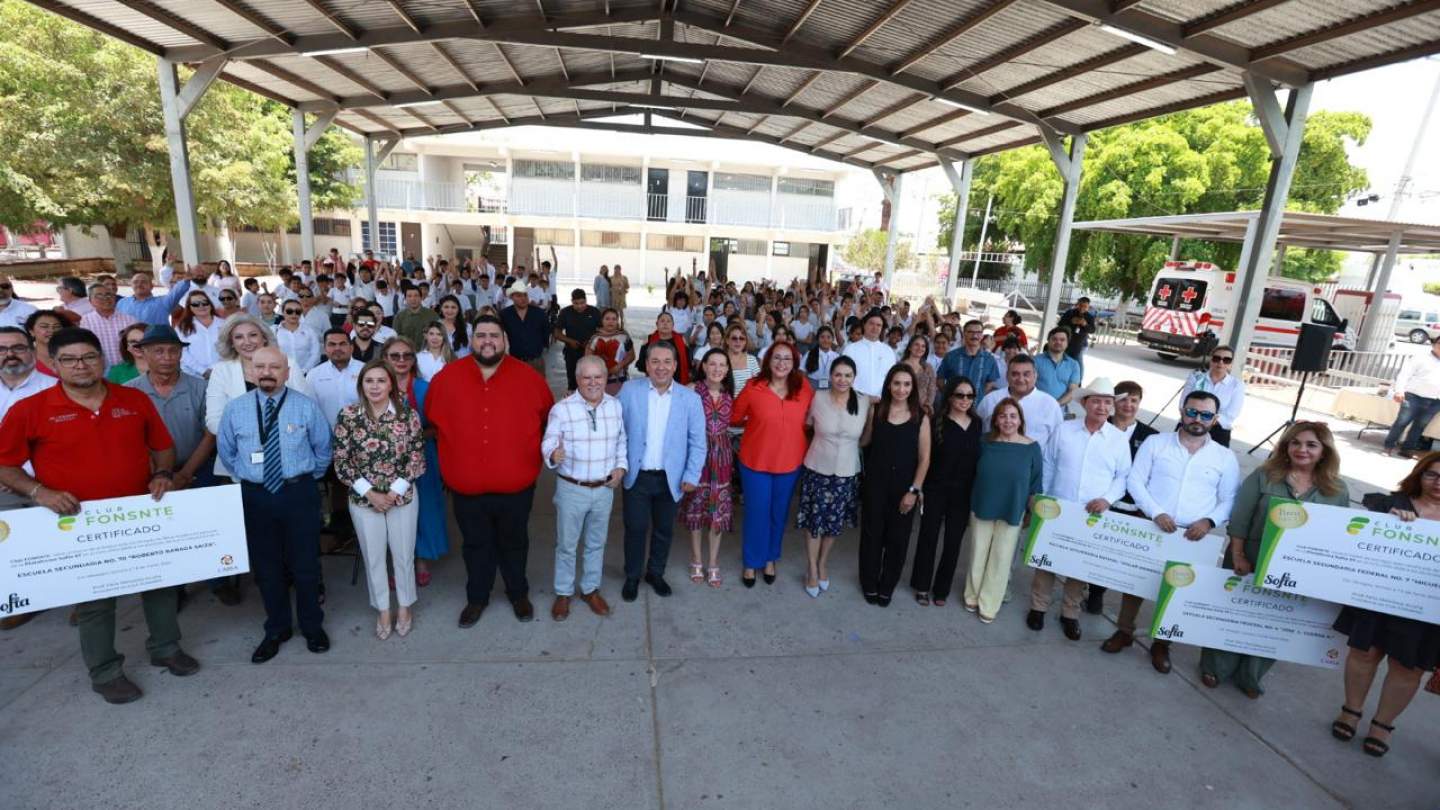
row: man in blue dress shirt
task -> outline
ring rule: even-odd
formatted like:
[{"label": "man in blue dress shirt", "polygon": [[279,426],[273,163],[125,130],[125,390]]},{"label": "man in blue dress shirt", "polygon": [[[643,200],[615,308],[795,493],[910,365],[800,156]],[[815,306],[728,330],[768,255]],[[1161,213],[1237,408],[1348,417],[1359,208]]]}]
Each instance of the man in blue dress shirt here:
[{"label": "man in blue dress shirt", "polygon": [[1068,405],[1079,386],[1081,379],[1081,368],[1078,362],[1067,353],[1070,336],[1069,330],[1062,326],[1057,326],[1050,331],[1047,337],[1046,350],[1035,357],[1034,362],[1036,373],[1036,388],[1049,394],[1063,407]]},{"label": "man in blue dress shirt", "polygon": [[[265,637],[252,656],[252,663],[263,663],[277,655],[280,645],[292,637],[292,616],[296,617],[311,653],[325,653],[331,644],[322,626],[323,612],[320,606],[319,534],[321,526],[318,482],[324,478],[332,457],[331,429],[317,402],[285,386],[290,372],[286,356],[274,345],[259,349],[252,358],[257,388],[226,404],[217,436],[218,452],[223,464],[241,484],[251,568],[266,608]],[[295,608],[292,612],[286,575],[293,577]]]},{"label": "man in blue dress shirt", "polygon": [[[170,314],[185,296],[191,287],[192,278],[175,278],[169,292],[159,296],[153,294],[154,277],[147,271],[134,272],[130,281],[132,295],[121,298],[115,306],[118,311],[141,322],[151,325],[169,325]],[[200,267],[193,267],[190,272],[196,284],[203,287],[205,281],[204,272]]]}]

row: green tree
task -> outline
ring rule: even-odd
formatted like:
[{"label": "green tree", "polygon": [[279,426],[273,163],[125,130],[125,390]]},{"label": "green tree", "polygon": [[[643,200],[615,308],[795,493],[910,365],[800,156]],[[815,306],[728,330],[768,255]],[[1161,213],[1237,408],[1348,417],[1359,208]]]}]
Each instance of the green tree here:
[{"label": "green tree", "polygon": [[[877,229],[864,229],[853,235],[841,249],[841,256],[844,261],[854,267],[873,272],[883,271],[887,237],[887,232]],[[902,238],[897,241],[895,264],[896,268],[908,268],[914,264],[915,258],[908,240]]]},{"label": "green tree", "polygon": [[[1271,162],[1265,139],[1246,102],[1234,101],[1090,133],[1076,208],[1076,221],[1256,209],[1261,204]],[[965,245],[977,240],[985,200],[993,193],[995,208],[987,235],[987,247],[1023,245],[1029,270],[1049,266],[1063,187],[1045,148],[1036,145],[981,158],[976,164],[965,231]],[[1369,187],[1365,171],[1348,162],[1346,143],[1363,143],[1372,128],[1368,117],[1357,113],[1318,112],[1309,117],[1288,205],[1293,210],[1333,214],[1353,192]],[[1169,239],[1074,231],[1066,274],[1095,290],[1134,298],[1144,294],[1169,252]],[[1290,250],[1285,257],[1283,274],[1313,280],[1328,278],[1340,270],[1340,256],[1330,251]],[[1240,245],[1183,241],[1180,255],[1233,268],[1239,259]],[[948,245],[954,210],[953,194],[941,213],[942,243]]]},{"label": "green tree", "polygon": [[[55,225],[105,225],[119,238],[132,227],[143,227],[158,259],[165,232],[175,227],[174,201],[153,56],[18,0],[0,0],[0,147],[0,224],[25,230],[41,219]],[[216,82],[186,120],[196,214],[204,228],[241,223],[269,230],[292,225],[297,219],[289,109],[223,82]],[[312,172],[318,180],[317,207],[349,207],[356,194],[344,181],[344,169],[358,164],[360,149],[332,130],[311,153]]]}]

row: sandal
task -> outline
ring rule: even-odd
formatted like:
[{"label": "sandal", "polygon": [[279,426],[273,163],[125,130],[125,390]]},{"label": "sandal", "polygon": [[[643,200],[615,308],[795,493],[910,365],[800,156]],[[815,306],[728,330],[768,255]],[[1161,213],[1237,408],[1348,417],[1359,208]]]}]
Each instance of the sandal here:
[{"label": "sandal", "polygon": [[931,603],[933,606],[940,607],[944,607],[946,604],[946,599],[940,598],[932,598]]},{"label": "sandal", "polygon": [[928,606],[930,603],[930,595],[926,592],[916,592],[913,597],[917,603],[922,606]]},{"label": "sandal", "polygon": [[722,586],[723,581],[718,567],[712,567],[708,569],[708,577],[707,582],[710,587],[714,588],[718,588]]},{"label": "sandal", "polygon": [[1211,673],[1207,672],[1202,672],[1201,679],[1202,683],[1208,688],[1214,689],[1218,687],[1219,683],[1218,677]]},{"label": "sandal", "polygon": [[[1337,720],[1332,723],[1331,730],[1332,736],[1341,741],[1348,742],[1353,739],[1357,731],[1356,727]],[[1363,716],[1362,712],[1354,710],[1347,706],[1342,705],[1341,712],[1345,715],[1355,717],[1357,720]]]},{"label": "sandal", "polygon": [[382,641],[387,640],[391,634],[391,624],[389,616],[377,616],[375,631],[377,638]]},{"label": "sandal", "polygon": [[691,563],[689,576],[692,583],[699,584],[705,580],[704,567],[702,563]]},{"label": "sandal", "polygon": [[[1389,751],[1390,747],[1387,741],[1379,739],[1373,736],[1367,736],[1363,741],[1363,749],[1366,754],[1377,758],[1382,757]],[[1372,728],[1378,728],[1390,733],[1394,731],[1394,726],[1386,724],[1372,718],[1371,723]]]},{"label": "sandal", "polygon": [[417,572],[416,578],[417,586],[420,587],[426,587],[432,582],[432,573],[427,569]]}]

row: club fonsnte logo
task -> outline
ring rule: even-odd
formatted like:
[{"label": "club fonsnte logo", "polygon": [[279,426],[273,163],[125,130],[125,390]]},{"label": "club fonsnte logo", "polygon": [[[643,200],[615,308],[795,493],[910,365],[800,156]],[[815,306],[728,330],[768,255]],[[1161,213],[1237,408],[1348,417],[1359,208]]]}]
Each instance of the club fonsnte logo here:
[{"label": "club fonsnte logo", "polygon": [[1086,520],[1087,527],[1094,527],[1101,519],[1102,515],[1098,514],[1089,514]]},{"label": "club fonsnte logo", "polygon": [[1229,576],[1225,582],[1223,587],[1226,592],[1231,592],[1241,584],[1242,578],[1238,576]]},{"label": "club fonsnte logo", "polygon": [[1351,535],[1358,535],[1370,522],[1369,518],[1361,516],[1356,516],[1349,521],[1346,527],[1347,533]]},{"label": "club fonsnte logo", "polygon": [[1271,510],[1269,516],[1272,523],[1282,529],[1293,529],[1302,527],[1308,521],[1308,514],[1302,505],[1293,502],[1276,504]]},{"label": "club fonsnte logo", "polygon": [[76,518],[72,516],[65,516],[57,519],[57,528],[62,531],[73,531],[75,527]]}]

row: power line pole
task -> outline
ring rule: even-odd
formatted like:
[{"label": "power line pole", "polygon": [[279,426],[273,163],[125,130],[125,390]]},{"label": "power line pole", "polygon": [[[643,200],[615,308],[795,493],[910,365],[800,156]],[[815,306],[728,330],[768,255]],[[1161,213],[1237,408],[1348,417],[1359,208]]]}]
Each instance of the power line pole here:
[{"label": "power line pole", "polygon": [[981,260],[981,256],[987,233],[993,201],[993,191],[987,199],[986,211],[982,220],[982,227],[976,247],[976,257],[972,271],[972,280],[971,289],[976,288],[978,281],[978,271]]},{"label": "power line pole", "polygon": [[[1407,188],[1413,181],[1413,171],[1433,113],[1440,97],[1440,73],[1437,73],[1436,80],[1421,119],[1410,151],[1394,190],[1386,217],[1386,221],[1393,221],[1397,219],[1406,194]],[[1373,285],[1383,258],[1382,254],[1376,253],[1370,271],[1367,277],[1367,288]]]}]

